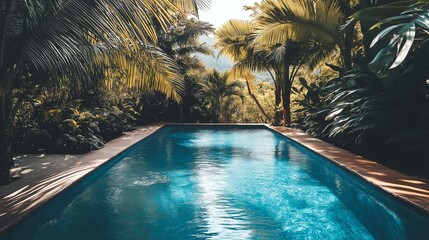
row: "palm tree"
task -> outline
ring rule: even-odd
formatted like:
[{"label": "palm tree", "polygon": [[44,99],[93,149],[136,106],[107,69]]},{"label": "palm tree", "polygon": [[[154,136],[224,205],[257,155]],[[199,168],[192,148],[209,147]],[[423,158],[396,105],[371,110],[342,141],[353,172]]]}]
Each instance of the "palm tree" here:
[{"label": "palm tree", "polygon": [[272,47],[273,49],[271,53],[267,57],[276,61],[278,66],[275,70],[276,76],[278,76],[281,87],[283,111],[283,124],[286,125],[291,123],[291,110],[290,106],[291,102],[291,93],[292,87],[301,69],[306,67],[310,69],[314,68],[317,64],[319,62],[329,56],[333,49],[310,40],[298,42],[290,40],[282,44],[278,44]]},{"label": "palm tree", "polygon": [[271,119],[262,107],[255,95],[252,93],[253,77],[252,71],[265,71],[269,73],[275,85],[275,103],[276,109],[281,103],[281,87],[274,74],[272,69],[277,65],[265,56],[267,52],[264,52],[262,48],[259,48],[257,52],[252,44],[254,31],[252,21],[244,20],[229,20],[220,27],[215,33],[216,38],[215,47],[220,49],[219,55],[223,55],[230,58],[235,63],[232,69],[231,68],[229,79],[241,79],[239,78],[245,79],[248,92],[260,111],[266,119]]},{"label": "palm tree", "polygon": [[[333,45],[324,45],[315,41],[310,39],[298,41],[287,39],[283,42],[277,42],[273,45],[271,41],[263,42],[258,38],[259,30],[255,27],[255,22],[250,21],[230,20],[218,29],[215,34],[217,38],[216,46],[221,49],[219,53],[231,58],[236,63],[231,72],[233,77],[239,77],[246,78],[250,71],[268,71],[273,79],[275,86],[275,102],[276,106],[283,105],[283,120],[285,125],[291,123],[290,99],[291,89],[294,81],[300,69],[305,65],[312,68],[329,54],[333,49]],[[256,23],[260,20],[258,16],[265,14],[262,6],[256,4],[255,11]],[[276,113],[272,122],[277,125],[279,121]]]},{"label": "palm tree", "polygon": [[196,18],[189,18],[185,13],[180,13],[175,16],[173,21],[166,31],[159,29],[159,35],[160,37],[158,45],[163,51],[174,59],[182,69],[184,74],[186,72],[188,59],[192,54],[199,53],[207,55],[212,55],[213,53],[210,47],[203,43],[202,45],[199,41],[200,36],[206,36],[210,34],[214,31],[213,25],[209,23],[197,20]]},{"label": "palm tree", "polygon": [[205,97],[207,106],[211,113],[211,122],[219,122],[225,114],[223,114],[227,109],[227,104],[231,98],[235,97],[239,97],[243,102],[242,85],[239,81],[228,81],[228,73],[220,73],[214,69],[213,72],[208,74],[204,80],[202,84],[203,90],[205,93]]},{"label": "palm tree", "polygon": [[214,31],[213,25],[207,22],[200,21],[195,18],[189,18],[188,14],[178,13],[169,27],[164,32],[160,28],[160,38],[158,44],[163,51],[173,59],[174,59],[184,77],[184,84],[185,90],[182,96],[182,100],[179,104],[179,122],[186,121],[187,117],[191,117],[192,108],[196,101],[194,93],[197,90],[192,88],[199,85],[195,83],[193,78],[189,76],[191,72],[197,71],[205,67],[195,54],[213,55],[211,48],[204,43],[200,43],[199,38],[202,36],[206,36]]},{"label": "palm tree", "polygon": [[13,120],[13,113],[17,110],[12,108],[12,93],[19,82],[29,80],[22,77],[24,72],[41,75],[47,80],[59,84],[73,81],[77,84],[70,84],[83,91],[97,84],[112,67],[125,68],[128,74],[128,86],[134,85],[138,87],[156,89],[164,92],[174,98],[179,99],[181,75],[174,63],[154,45],[158,39],[155,25],[159,25],[165,28],[171,20],[172,14],[181,8],[197,14],[197,6],[205,7],[209,0],[167,0],[155,1],[141,0],[131,1],[109,0],[90,1],[80,0],[0,0],[0,182],[6,182],[9,178],[9,170],[13,163],[11,156],[11,143]]}]

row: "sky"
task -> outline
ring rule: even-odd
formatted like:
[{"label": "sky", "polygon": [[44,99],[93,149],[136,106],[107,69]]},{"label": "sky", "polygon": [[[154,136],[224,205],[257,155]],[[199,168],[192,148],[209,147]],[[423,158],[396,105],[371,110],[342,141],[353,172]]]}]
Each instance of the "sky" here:
[{"label": "sky", "polygon": [[[261,0],[211,0],[211,6],[209,10],[204,11],[200,9],[199,15],[199,19],[202,21],[208,22],[214,25],[215,28],[218,28],[228,20],[233,19],[250,19],[251,11],[244,11],[242,6],[252,6],[256,2],[261,2]],[[199,58],[205,63],[208,68],[213,68],[218,70],[222,72],[228,69],[230,69],[233,64],[230,60],[222,56],[216,57],[199,54]],[[202,37],[200,42],[205,42],[210,46],[213,42],[213,36],[209,35],[208,37]],[[268,77],[261,75],[259,79],[264,79]],[[216,56],[217,51],[215,51]]]},{"label": "sky", "polygon": [[211,6],[209,10],[205,11],[200,11],[199,16],[201,21],[205,21],[213,24],[215,28],[219,27],[229,19],[249,19],[249,15],[251,14],[251,11],[244,11],[243,6],[247,5],[251,6],[255,2],[260,2],[260,0],[211,0]]}]

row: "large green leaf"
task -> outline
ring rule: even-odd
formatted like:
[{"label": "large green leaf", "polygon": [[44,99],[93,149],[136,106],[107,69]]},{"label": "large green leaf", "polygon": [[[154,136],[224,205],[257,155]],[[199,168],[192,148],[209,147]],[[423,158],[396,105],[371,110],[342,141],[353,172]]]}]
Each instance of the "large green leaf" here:
[{"label": "large green leaf", "polygon": [[[389,43],[380,49],[376,56],[369,65],[369,68],[380,77],[384,79],[394,76],[389,71],[396,68],[403,64],[412,51],[414,45],[420,42],[416,43],[416,35],[420,32],[423,34],[427,34],[429,27],[429,1],[405,1],[396,4],[395,6],[389,5],[382,6],[371,10],[376,12],[376,10],[382,12],[385,10],[389,11],[392,7],[397,8],[399,6],[403,7],[402,11],[395,16],[392,16],[380,21],[374,25],[371,29],[373,29],[386,26],[373,40],[370,46],[374,47],[384,39],[390,39]],[[365,12],[361,14],[364,16]]]},{"label": "large green leaf", "polygon": [[[415,23],[413,22],[412,22],[406,26],[407,31],[405,32],[404,36],[397,46],[398,46],[399,51],[396,58],[393,63],[390,67],[390,69],[394,68],[398,66],[404,61],[410,50],[414,42],[416,31]],[[403,40],[405,40],[405,41],[401,47]]]}]

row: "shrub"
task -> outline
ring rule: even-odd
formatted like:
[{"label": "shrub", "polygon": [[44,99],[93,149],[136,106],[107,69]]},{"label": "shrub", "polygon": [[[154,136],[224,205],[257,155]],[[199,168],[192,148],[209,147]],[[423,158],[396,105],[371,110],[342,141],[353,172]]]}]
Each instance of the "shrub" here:
[{"label": "shrub", "polygon": [[83,100],[74,100],[66,102],[58,100],[47,100],[33,104],[27,103],[23,113],[18,114],[17,123],[18,128],[15,135],[15,152],[28,153],[44,152],[53,153],[83,153],[102,148],[105,142],[109,141],[123,134],[123,132],[132,130],[134,122],[138,114],[127,100],[123,100],[119,101],[108,97],[103,97],[99,94],[92,93]]}]

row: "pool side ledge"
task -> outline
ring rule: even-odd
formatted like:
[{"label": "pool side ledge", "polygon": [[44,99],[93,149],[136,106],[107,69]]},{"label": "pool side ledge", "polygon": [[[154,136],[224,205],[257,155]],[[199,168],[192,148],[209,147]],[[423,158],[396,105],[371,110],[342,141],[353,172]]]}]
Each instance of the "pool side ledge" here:
[{"label": "pool side ledge", "polygon": [[[57,169],[42,168],[38,169],[30,174],[15,181],[8,185],[0,186],[0,233],[7,229],[54,197],[67,189],[92,172],[123,152],[127,149],[155,132],[166,124],[153,124],[151,125],[137,127],[137,129],[111,141],[105,144],[104,148],[89,153],[76,158],[71,165],[65,165]],[[71,155],[64,155],[64,162]],[[49,162],[49,155],[46,156],[45,162]]]},{"label": "pool side ledge", "polygon": [[336,164],[356,174],[370,183],[380,188],[386,192],[411,204],[429,214],[429,185],[421,180],[415,177],[408,176],[388,168],[373,161],[369,160],[333,145],[312,137],[304,133],[285,127],[280,127],[268,126],[273,130],[287,137],[330,160]]}]

